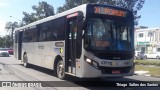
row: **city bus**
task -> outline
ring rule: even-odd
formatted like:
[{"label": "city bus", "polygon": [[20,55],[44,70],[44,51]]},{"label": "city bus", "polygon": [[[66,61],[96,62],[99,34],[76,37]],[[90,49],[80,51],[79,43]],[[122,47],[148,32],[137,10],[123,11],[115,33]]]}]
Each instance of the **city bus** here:
[{"label": "city bus", "polygon": [[115,77],[132,76],[134,73],[134,19],[132,11],[122,8],[114,6],[97,4],[84,4],[79,6],[61,13],[42,19],[22,27],[17,28],[15,29],[14,52],[15,58],[22,61],[25,67],[27,67],[31,64],[34,65],[53,70],[55,75],[61,79],[65,79],[66,75],[70,75],[81,78],[85,78],[108,77]]}]

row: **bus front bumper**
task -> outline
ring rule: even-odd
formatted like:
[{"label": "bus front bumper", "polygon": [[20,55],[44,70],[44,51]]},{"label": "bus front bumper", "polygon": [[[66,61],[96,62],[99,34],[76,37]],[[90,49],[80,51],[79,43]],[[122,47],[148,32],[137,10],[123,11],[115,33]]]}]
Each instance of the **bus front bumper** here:
[{"label": "bus front bumper", "polygon": [[[83,69],[83,73],[82,77],[90,78],[103,77],[118,77],[129,76],[133,76],[134,74],[135,64],[131,65],[133,66],[123,67],[100,67],[97,69],[98,68],[93,68],[92,66],[87,63],[85,63],[85,69]],[[113,75],[112,71],[114,70],[118,70],[121,72],[119,73],[114,73]]]}]

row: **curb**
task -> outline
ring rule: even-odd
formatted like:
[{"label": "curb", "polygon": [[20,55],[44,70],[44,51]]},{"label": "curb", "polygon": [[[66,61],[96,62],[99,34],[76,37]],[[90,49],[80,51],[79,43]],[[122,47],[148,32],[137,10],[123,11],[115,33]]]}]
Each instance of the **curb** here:
[{"label": "curb", "polygon": [[145,76],[151,76],[149,73],[149,71],[135,71],[134,75]]}]

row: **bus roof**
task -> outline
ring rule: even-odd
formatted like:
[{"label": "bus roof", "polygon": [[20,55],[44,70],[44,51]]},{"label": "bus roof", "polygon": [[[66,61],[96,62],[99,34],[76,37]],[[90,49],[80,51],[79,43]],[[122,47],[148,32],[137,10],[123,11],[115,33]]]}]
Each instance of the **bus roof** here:
[{"label": "bus roof", "polygon": [[[46,22],[57,18],[71,14],[78,11],[82,11],[84,16],[86,15],[86,9],[87,5],[98,5],[103,6],[116,7],[116,6],[109,5],[99,4],[84,4],[79,6],[78,6],[74,8],[68,10],[58,14],[51,16],[45,18],[34,22],[29,24],[22,27],[16,28],[15,31],[22,30],[26,28],[40,24],[44,22]],[[126,9],[121,7],[117,7],[128,11],[130,11]]]},{"label": "bus roof", "polygon": [[86,12],[86,9],[85,9],[87,5],[88,4],[85,4],[81,5],[77,7],[71,9],[58,14],[51,16],[45,18],[34,22],[29,24],[22,27],[16,28],[15,31],[24,29],[28,27],[34,26],[35,25],[40,24],[44,22],[46,22],[50,20],[58,18],[63,16],[68,15],[75,12],[80,11],[82,11],[85,16]]}]

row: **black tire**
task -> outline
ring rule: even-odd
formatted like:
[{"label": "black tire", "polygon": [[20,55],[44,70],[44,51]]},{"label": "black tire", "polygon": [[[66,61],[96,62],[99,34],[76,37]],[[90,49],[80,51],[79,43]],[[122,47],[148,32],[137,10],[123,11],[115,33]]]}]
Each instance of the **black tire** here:
[{"label": "black tire", "polygon": [[23,65],[25,68],[29,68],[28,59],[27,54],[24,54],[23,59]]},{"label": "black tire", "polygon": [[65,76],[65,71],[64,64],[62,60],[59,60],[55,65],[54,72],[55,76],[56,76],[61,79],[65,79],[66,75]]},{"label": "black tire", "polygon": [[158,56],[156,56],[156,59],[160,59],[160,57]]}]

